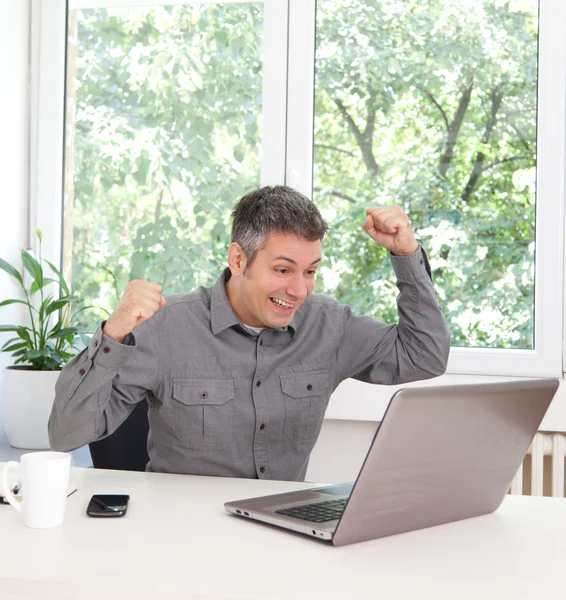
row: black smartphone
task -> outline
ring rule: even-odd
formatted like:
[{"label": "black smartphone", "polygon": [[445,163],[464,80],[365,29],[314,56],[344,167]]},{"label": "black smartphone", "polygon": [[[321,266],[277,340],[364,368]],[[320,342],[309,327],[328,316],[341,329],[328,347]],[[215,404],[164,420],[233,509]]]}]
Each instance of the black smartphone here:
[{"label": "black smartphone", "polygon": [[120,517],[125,515],[127,510],[130,495],[117,495],[95,494],[92,497],[88,505],[86,512],[89,517]]}]

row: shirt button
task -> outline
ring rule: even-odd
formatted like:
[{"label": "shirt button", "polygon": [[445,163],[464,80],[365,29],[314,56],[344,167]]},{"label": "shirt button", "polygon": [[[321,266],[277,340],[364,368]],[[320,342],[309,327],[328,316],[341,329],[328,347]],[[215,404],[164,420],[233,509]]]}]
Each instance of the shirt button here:
[{"label": "shirt button", "polygon": [[110,352],[110,348],[108,347],[104,347],[103,350],[104,353],[107,354]]},{"label": "shirt button", "polygon": [[259,379],[256,383],[256,387],[257,387],[261,386],[261,382]]},{"label": "shirt button", "polygon": [[266,426],[264,425],[266,424],[261,424],[259,429],[262,431],[264,430]]},{"label": "shirt button", "polygon": [[261,345],[259,346],[263,346],[263,340],[260,340],[259,344]]},{"label": "shirt button", "polygon": [[308,384],[306,387],[307,390],[310,391],[313,389],[313,388],[312,384]]},{"label": "shirt button", "polygon": [[81,368],[78,373],[79,373],[80,376],[83,376],[85,373],[85,369]]},{"label": "shirt button", "polygon": [[261,466],[259,470],[260,470],[261,473],[264,473],[265,471],[265,467],[263,466]]},{"label": "shirt button", "polygon": [[94,346],[97,347],[99,344],[98,340],[95,340],[94,342]]},{"label": "shirt button", "polygon": [[424,264],[424,259],[421,259],[420,262],[420,264]]}]

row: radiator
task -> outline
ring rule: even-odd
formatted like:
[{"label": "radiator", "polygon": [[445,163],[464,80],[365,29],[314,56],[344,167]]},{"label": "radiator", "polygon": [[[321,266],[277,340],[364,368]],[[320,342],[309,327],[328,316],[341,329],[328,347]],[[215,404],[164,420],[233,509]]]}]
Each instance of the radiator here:
[{"label": "radiator", "polygon": [[565,447],[566,433],[544,433],[538,432],[535,437],[521,466],[512,484],[509,493],[519,495],[524,495],[565,497]]}]

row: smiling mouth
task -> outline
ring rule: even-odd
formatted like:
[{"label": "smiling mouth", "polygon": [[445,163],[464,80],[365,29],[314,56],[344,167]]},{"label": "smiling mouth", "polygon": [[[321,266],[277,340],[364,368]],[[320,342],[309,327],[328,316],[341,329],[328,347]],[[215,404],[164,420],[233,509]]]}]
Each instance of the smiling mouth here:
[{"label": "smiling mouth", "polygon": [[270,297],[271,302],[275,305],[276,308],[283,311],[288,312],[292,311],[295,305],[291,303],[287,302],[275,297]]}]

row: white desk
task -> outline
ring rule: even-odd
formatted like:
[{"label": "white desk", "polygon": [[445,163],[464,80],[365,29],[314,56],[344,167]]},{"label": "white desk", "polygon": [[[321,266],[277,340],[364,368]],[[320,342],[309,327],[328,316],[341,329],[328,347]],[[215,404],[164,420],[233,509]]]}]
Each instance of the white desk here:
[{"label": "white desk", "polygon": [[[338,548],[307,537],[229,515],[224,510],[223,501],[297,489],[307,484],[94,470],[73,468],[72,479],[79,491],[69,498],[64,526],[46,531],[24,528],[12,507],[0,505],[0,599],[5,600],[95,600],[131,599],[291,598],[392,599],[513,600],[566,597],[566,500],[547,498],[509,497],[495,514],[429,529]],[[126,517],[108,520],[87,518],[84,511],[92,493],[129,493],[132,499]]]}]

